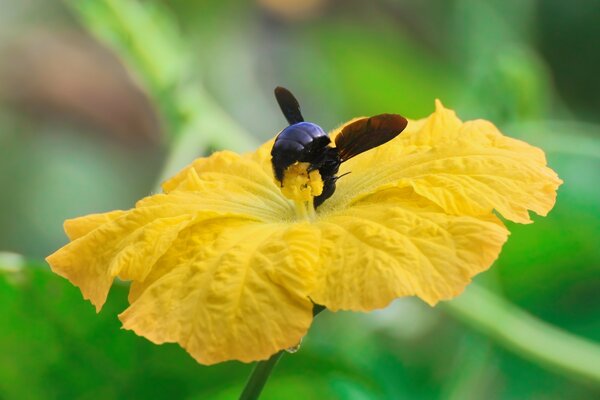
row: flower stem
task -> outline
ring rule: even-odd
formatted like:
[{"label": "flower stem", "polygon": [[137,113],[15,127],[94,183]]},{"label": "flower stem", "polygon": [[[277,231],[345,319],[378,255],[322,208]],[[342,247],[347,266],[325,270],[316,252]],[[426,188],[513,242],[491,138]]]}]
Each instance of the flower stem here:
[{"label": "flower stem", "polygon": [[258,399],[263,388],[275,366],[285,351],[283,350],[271,356],[268,360],[258,362],[252,372],[240,397],[240,400],[251,400]]},{"label": "flower stem", "polygon": [[472,284],[460,297],[444,304],[444,308],[454,316],[495,339],[498,343],[515,352],[522,357],[538,363],[539,365],[556,370],[574,377],[597,384],[600,382],[600,346],[592,341],[569,333],[559,328],[538,319],[479,285]]},{"label": "flower stem", "polygon": [[[259,361],[254,368],[248,380],[240,397],[240,400],[251,400],[258,399],[264,387],[274,368],[281,357],[286,350],[282,350],[273,355],[266,361]],[[326,309],[324,306],[316,304],[313,307],[313,317],[316,317],[320,313]]]}]

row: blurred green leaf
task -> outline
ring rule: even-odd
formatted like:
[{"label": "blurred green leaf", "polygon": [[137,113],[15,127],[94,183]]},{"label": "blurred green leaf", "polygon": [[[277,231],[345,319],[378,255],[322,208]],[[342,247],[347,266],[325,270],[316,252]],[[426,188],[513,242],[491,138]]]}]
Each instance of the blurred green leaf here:
[{"label": "blurred green leaf", "polygon": [[[384,111],[399,112],[412,118],[420,118],[432,112],[434,99],[438,98],[450,105],[456,100],[459,86],[459,77],[450,64],[421,48],[399,29],[395,29],[390,21],[380,21],[376,31],[365,30],[362,26],[335,19],[307,31],[298,38],[303,43],[310,43],[311,52],[304,51],[288,58],[288,70],[291,75],[325,97],[327,101],[321,100],[322,104],[340,104],[346,119],[358,116],[379,114]],[[306,71],[295,68],[297,58],[306,61],[308,66],[312,71],[313,65],[321,66],[321,70],[314,71],[308,80],[304,75]],[[331,119],[331,112],[329,108],[322,108],[323,120]],[[334,125],[344,121],[333,121]]]},{"label": "blurred green leaf", "polygon": [[[125,285],[116,285],[111,292],[111,297],[100,314],[96,314],[92,306],[81,298],[79,291],[65,280],[51,273],[44,267],[29,264],[24,268],[10,274],[0,274],[0,385],[0,397],[4,399],[127,398],[181,398],[201,393],[207,395],[243,381],[249,367],[238,363],[227,363],[208,368],[199,365],[177,345],[157,346],[121,328],[116,315],[127,306]],[[21,274],[20,279],[11,279],[11,274]]]},{"label": "blurred green leaf", "polygon": [[507,122],[542,118],[546,116],[552,101],[552,94],[550,73],[541,58],[530,44],[533,39],[530,35],[530,27],[533,23],[535,16],[534,1],[508,1],[490,0],[485,2],[474,0],[458,0],[453,13],[457,46],[456,59],[462,65],[463,75],[466,80],[462,92],[463,109],[469,110],[465,117],[487,118],[501,125]]}]

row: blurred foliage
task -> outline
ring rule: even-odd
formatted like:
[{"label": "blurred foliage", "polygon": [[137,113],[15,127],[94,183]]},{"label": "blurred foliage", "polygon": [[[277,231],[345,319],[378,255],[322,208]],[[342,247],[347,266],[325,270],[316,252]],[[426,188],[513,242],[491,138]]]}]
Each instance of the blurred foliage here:
[{"label": "blurred foliage", "polygon": [[[298,5],[299,0],[243,2],[228,0],[183,1],[85,0],[65,3],[1,0],[0,29],[0,162],[0,250],[26,254],[26,258],[0,253],[0,399],[237,398],[252,367],[234,362],[208,367],[200,366],[175,344],[158,346],[119,328],[117,313],[126,307],[126,287],[115,286],[103,311],[98,316],[70,283],[50,273],[39,259],[66,241],[60,230],[61,221],[72,216],[131,206],[135,200],[151,192],[154,180],[171,173],[194,156],[222,147],[244,150],[274,135],[284,124],[270,92],[278,84],[292,88],[303,101],[304,114],[328,128],[357,115],[396,112],[415,118],[427,115],[438,97],[465,118],[490,118],[508,134],[545,148],[550,164],[564,180],[554,211],[529,226],[510,225],[512,235],[495,267],[477,280],[512,303],[544,321],[588,340],[600,342],[600,186],[599,80],[593,79],[598,61],[598,2],[586,0],[572,2],[523,0],[454,0],[450,1],[382,0],[375,2],[320,0]],[[386,398],[501,399],[534,398],[600,398],[599,385],[520,350],[467,314],[482,305],[466,298],[432,309],[413,299],[398,300],[388,309],[366,315],[348,313],[320,314],[298,353],[284,356],[265,390],[264,399],[323,398],[356,399]],[[50,36],[65,32],[88,39],[91,34],[103,44],[75,46],[79,54],[108,71],[117,56],[129,73],[119,93],[84,62],[59,75],[61,55],[19,38],[39,30]],[[27,89],[46,88],[49,81],[74,91],[66,97],[19,96],[14,71],[33,76],[18,54],[34,51],[47,58],[38,59],[48,72]],[[131,126],[152,126],[163,138],[151,144]],[[99,82],[85,94],[74,90],[85,81]],[[110,109],[99,126],[91,110]],[[112,102],[123,98],[140,106],[129,109]],[[67,98],[82,108],[68,109],[56,101]],[[129,132],[128,144],[120,140],[110,131]],[[156,116],[148,115],[146,100],[156,107]],[[492,310],[486,317],[492,322],[501,315]],[[538,340],[535,329],[523,342]],[[242,132],[250,131],[257,139],[248,139]]]}]

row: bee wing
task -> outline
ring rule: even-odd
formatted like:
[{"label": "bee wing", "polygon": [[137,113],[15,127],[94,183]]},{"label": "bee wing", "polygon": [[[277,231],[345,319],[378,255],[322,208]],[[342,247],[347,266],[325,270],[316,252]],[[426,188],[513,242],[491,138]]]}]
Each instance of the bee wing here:
[{"label": "bee wing", "polygon": [[278,86],[274,91],[276,99],[281,109],[289,124],[292,125],[299,122],[303,122],[304,119],[301,113],[299,103],[292,93],[288,89]]},{"label": "bee wing", "polygon": [[359,154],[371,149],[379,146],[391,140],[401,133],[406,127],[408,122],[405,118],[397,114],[381,114],[368,118],[362,118],[344,127],[335,139],[336,148],[338,149],[341,161],[343,162]]}]

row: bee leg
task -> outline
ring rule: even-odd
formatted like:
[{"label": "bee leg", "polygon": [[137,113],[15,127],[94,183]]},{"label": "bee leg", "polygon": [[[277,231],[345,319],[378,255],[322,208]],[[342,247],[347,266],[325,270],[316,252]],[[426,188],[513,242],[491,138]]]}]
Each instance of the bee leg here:
[{"label": "bee leg", "polygon": [[315,197],[314,200],[314,207],[315,209],[325,201],[333,195],[336,189],[336,179],[337,178],[333,177],[324,181],[324,186],[323,191],[320,195]]}]

